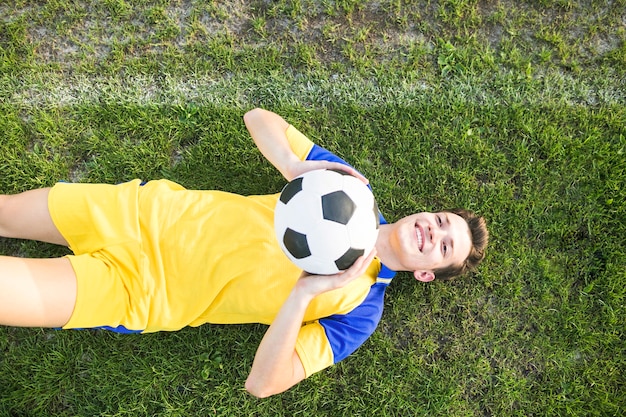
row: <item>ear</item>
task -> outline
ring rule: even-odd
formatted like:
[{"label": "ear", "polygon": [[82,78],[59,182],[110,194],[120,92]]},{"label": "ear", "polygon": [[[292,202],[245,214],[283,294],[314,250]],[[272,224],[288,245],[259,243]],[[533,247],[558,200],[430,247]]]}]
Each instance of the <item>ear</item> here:
[{"label": "ear", "polygon": [[433,272],[431,271],[414,271],[413,273],[416,280],[423,282],[429,282],[434,280],[435,276]]}]

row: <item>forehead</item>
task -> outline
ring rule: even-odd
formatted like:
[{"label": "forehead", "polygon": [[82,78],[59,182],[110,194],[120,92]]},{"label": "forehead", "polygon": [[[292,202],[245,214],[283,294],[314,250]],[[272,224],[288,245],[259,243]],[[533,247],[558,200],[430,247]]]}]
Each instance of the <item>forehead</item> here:
[{"label": "forehead", "polygon": [[444,214],[447,218],[450,224],[450,236],[453,242],[454,247],[453,256],[453,262],[462,263],[469,255],[472,245],[470,229],[466,221],[458,215],[446,211]]}]

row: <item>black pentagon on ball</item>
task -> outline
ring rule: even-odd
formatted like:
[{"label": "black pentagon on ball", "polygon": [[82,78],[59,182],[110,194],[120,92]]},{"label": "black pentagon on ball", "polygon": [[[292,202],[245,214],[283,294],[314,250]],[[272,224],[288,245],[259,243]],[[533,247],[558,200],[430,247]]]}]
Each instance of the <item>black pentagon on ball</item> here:
[{"label": "black pentagon on ball", "polygon": [[345,225],[348,223],[356,209],[356,205],[348,195],[343,191],[337,191],[324,195],[321,199],[322,203],[323,219],[339,223]]},{"label": "black pentagon on ball", "polygon": [[302,190],[302,186],[303,178],[299,177],[287,183],[281,192],[280,197],[280,201],[286,205],[296,194]]},{"label": "black pentagon on ball", "polygon": [[293,230],[287,227],[283,236],[283,242],[285,246],[289,252],[294,258],[298,259],[302,259],[307,257],[311,255],[311,252],[308,243],[306,235]]},{"label": "black pentagon on ball", "polygon": [[339,270],[344,270],[349,268],[358,258],[364,254],[364,249],[359,249],[349,248],[340,258],[335,261],[335,264]]}]

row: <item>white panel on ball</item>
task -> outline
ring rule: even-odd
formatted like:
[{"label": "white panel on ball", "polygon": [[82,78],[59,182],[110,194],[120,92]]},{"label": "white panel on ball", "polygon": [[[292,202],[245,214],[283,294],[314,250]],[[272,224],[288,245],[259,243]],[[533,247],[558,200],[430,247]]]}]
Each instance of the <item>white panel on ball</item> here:
[{"label": "white panel on ball", "polygon": [[377,206],[371,190],[359,180],[345,173],[326,170],[318,170],[308,172],[296,178],[284,187],[275,209],[275,232],[280,245],[285,254],[301,269],[314,274],[333,274],[350,266],[359,255],[369,253],[375,245],[379,224]]}]

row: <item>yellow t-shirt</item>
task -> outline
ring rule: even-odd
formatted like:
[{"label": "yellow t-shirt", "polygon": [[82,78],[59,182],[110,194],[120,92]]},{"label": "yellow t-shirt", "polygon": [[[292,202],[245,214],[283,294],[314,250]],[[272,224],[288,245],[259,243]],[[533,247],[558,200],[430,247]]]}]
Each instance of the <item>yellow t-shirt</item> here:
[{"label": "yellow t-shirt", "polygon": [[[188,190],[168,180],[151,181],[143,184],[136,180],[119,185],[57,184],[50,193],[49,206],[54,221],[76,255],[69,257],[78,278],[78,296],[74,313],[65,328],[77,328],[105,326],[145,332],[172,330],[209,323],[271,323],[302,272],[282,252],[276,240],[273,225],[273,211],[279,194],[246,196],[219,191]],[[307,310],[296,348],[308,375],[338,361],[318,320],[329,316],[347,314],[361,304],[368,295],[381,268],[378,261],[372,263],[367,273],[343,288],[317,296]],[[300,158],[306,159],[315,145],[291,125],[286,133],[291,147]]]}]

